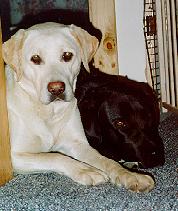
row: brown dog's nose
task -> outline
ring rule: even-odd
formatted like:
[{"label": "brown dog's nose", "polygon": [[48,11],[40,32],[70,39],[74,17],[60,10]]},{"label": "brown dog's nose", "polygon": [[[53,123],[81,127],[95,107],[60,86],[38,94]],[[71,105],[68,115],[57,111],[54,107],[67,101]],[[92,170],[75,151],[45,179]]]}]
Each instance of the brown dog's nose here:
[{"label": "brown dog's nose", "polygon": [[65,83],[60,81],[56,81],[54,82],[49,82],[47,87],[49,92],[53,95],[57,95],[56,96],[64,92],[65,88]]}]

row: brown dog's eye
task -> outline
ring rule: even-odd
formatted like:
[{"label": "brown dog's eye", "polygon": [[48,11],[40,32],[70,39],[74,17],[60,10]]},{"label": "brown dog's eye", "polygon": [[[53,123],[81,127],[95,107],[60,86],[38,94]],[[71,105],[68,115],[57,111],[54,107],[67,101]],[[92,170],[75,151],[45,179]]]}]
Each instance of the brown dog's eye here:
[{"label": "brown dog's eye", "polygon": [[65,62],[67,62],[71,61],[72,57],[73,57],[73,53],[69,52],[64,52],[62,56],[62,60]]},{"label": "brown dog's eye", "polygon": [[33,55],[31,58],[31,60],[34,64],[39,65],[41,64],[42,60],[40,56],[38,55]]},{"label": "brown dog's eye", "polygon": [[127,127],[127,124],[125,122],[118,119],[117,119],[113,121],[114,126],[119,129],[122,129]]}]

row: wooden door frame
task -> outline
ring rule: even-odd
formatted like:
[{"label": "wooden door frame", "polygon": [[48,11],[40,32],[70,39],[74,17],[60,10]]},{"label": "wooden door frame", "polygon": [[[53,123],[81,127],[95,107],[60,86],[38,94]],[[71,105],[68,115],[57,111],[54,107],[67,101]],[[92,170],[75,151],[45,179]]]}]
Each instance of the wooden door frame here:
[{"label": "wooden door frame", "polygon": [[4,63],[2,57],[2,38],[1,23],[0,25],[0,185],[2,185],[4,184],[12,178],[13,172],[11,163],[10,150],[9,132],[8,119],[7,109],[6,100],[6,89],[5,80]]}]

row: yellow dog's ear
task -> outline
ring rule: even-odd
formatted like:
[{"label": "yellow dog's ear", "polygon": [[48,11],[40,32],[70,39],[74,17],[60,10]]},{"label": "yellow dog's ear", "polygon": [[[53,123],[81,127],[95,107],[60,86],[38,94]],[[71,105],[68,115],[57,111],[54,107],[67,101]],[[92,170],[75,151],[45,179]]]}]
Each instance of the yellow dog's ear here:
[{"label": "yellow dog's ear", "polygon": [[13,35],[9,40],[3,43],[2,50],[3,58],[6,64],[8,64],[16,73],[16,77],[17,81],[19,81],[23,73],[22,71],[21,64],[21,58],[22,54],[21,52],[24,39],[25,31],[24,29],[21,29]]},{"label": "yellow dog's ear", "polygon": [[97,48],[98,48],[99,42],[97,38],[89,34],[88,32],[81,28],[74,25],[70,25],[70,27],[72,30],[71,32],[74,37],[78,43],[81,49],[81,58],[84,66],[87,71],[90,72],[88,64],[91,60],[96,52]]}]

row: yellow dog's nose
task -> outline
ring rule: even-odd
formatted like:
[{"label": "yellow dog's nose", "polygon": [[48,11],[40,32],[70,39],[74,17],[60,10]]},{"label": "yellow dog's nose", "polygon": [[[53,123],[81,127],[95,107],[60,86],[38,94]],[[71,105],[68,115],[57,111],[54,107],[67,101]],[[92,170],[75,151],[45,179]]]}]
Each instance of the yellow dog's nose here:
[{"label": "yellow dog's nose", "polygon": [[49,82],[47,87],[49,92],[53,95],[56,95],[57,96],[65,91],[65,83],[60,81],[57,81],[53,82]]}]

